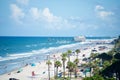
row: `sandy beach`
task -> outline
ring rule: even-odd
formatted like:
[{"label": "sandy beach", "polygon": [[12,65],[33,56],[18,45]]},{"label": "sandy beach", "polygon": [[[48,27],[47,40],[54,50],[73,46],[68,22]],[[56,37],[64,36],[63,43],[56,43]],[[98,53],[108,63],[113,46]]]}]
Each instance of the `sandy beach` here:
[{"label": "sandy beach", "polygon": [[120,80],[120,22],[120,0],[114,1],[116,0],[109,0],[109,2],[106,0],[0,0],[0,58],[0,80],[88,80],[89,77],[92,80],[118,80],[117,77]]},{"label": "sandy beach", "polygon": [[[9,80],[9,78],[15,78],[21,80],[47,80],[48,76],[48,66],[46,65],[46,61],[41,61],[43,62],[35,63],[34,66],[28,65],[24,66],[26,67],[21,68],[21,70],[18,74],[18,72],[20,69],[15,70],[11,72],[3,74],[4,75],[0,75],[0,80]],[[79,61],[80,60],[79,64],[85,63],[86,62],[82,61],[83,57],[83,53],[87,59],[90,55],[91,54],[91,50],[96,49],[98,54],[99,53],[107,52],[113,48],[113,45],[103,44],[100,45],[97,45],[92,47],[91,46],[87,47],[86,48],[81,50],[80,48],[81,52],[78,54]],[[60,60],[62,63],[61,58],[61,54],[63,53],[58,53],[50,55],[51,60],[52,64],[50,67],[50,74],[52,78],[54,75],[54,64],[53,66],[54,62],[54,59]],[[70,56],[70,60],[73,61],[76,59],[76,55],[74,54]],[[101,46],[106,46],[107,48],[103,50],[99,50],[99,47]],[[62,72],[62,68],[63,70],[62,66],[60,69],[59,67],[59,71]],[[33,71],[35,75],[33,76],[32,77],[32,73]],[[67,60],[66,63],[67,65]]]}]

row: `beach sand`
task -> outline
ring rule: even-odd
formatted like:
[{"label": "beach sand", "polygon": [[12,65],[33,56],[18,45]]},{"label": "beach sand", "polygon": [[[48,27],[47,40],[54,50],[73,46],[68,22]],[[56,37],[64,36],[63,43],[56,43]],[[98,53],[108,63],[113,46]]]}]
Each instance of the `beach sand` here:
[{"label": "beach sand", "polygon": [[[20,69],[22,69],[20,73],[17,73],[18,70],[15,70],[11,72],[3,74],[4,75],[0,75],[0,80],[9,80],[9,78],[15,78],[21,80],[47,80],[48,76],[48,66],[46,65],[46,61],[43,61],[39,63],[35,63],[35,66],[28,65],[22,68]],[[113,45],[107,45],[101,44],[103,45],[98,45],[91,47],[92,46],[86,47],[86,48],[82,50],[80,49],[81,51],[78,55],[80,56],[78,57],[80,61],[79,63],[82,64],[80,63],[84,63],[84,61],[82,61],[83,57],[84,54],[87,59],[90,55],[91,53],[92,48],[93,49],[96,49],[98,53],[100,53],[107,52],[113,48]],[[54,59],[51,59],[52,65],[50,67],[50,73],[52,74],[50,74],[52,78],[54,75]],[[50,55],[50,57],[54,57],[55,54],[55,57],[56,59],[61,61],[62,64],[61,57],[60,55],[63,53],[58,53],[54,54]],[[107,48],[103,50],[100,51],[98,48],[100,46],[106,46]],[[76,59],[76,55],[72,55],[71,57],[70,55],[70,60],[73,61]],[[63,68],[61,68],[63,67],[59,68],[59,71],[61,71],[61,73]],[[35,76],[32,76],[32,73],[34,70]],[[67,60],[66,63],[67,65]]]}]

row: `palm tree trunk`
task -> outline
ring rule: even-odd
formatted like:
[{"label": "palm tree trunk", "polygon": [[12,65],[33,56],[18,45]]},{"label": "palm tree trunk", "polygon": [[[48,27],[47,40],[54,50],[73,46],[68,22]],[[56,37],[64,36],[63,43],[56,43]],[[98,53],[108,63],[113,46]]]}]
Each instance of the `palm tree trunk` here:
[{"label": "palm tree trunk", "polygon": [[71,80],[71,70],[70,72],[70,80]]},{"label": "palm tree trunk", "polygon": [[77,78],[77,72],[75,67],[75,78]]},{"label": "palm tree trunk", "polygon": [[48,63],[48,80],[50,80],[50,67]]},{"label": "palm tree trunk", "polygon": [[78,53],[77,55],[77,60],[78,58]]},{"label": "palm tree trunk", "polygon": [[54,78],[56,78],[56,72],[55,63],[56,59],[54,57]]},{"label": "palm tree trunk", "polygon": [[70,77],[69,74],[69,69],[68,72],[68,79]]},{"label": "palm tree trunk", "polygon": [[68,58],[70,62],[70,55]]},{"label": "palm tree trunk", "polygon": [[120,72],[118,72],[118,80],[120,80]]},{"label": "palm tree trunk", "polygon": [[54,79],[55,77],[55,64],[54,66]]},{"label": "palm tree trunk", "polygon": [[57,66],[56,74],[56,78],[58,78],[58,68]]},{"label": "palm tree trunk", "polygon": [[[70,76],[69,70],[68,69],[68,79]],[[70,61],[70,55],[68,58],[68,61]]]},{"label": "palm tree trunk", "polygon": [[90,66],[90,78],[92,74],[92,68]]},{"label": "palm tree trunk", "polygon": [[63,61],[63,76],[65,79],[65,63]]}]

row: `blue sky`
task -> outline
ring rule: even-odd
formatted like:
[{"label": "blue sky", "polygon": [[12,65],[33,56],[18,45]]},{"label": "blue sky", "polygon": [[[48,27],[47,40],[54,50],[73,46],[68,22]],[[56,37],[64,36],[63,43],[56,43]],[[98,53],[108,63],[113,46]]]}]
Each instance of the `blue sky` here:
[{"label": "blue sky", "polygon": [[120,0],[0,0],[0,36],[76,36],[80,35],[89,36],[116,36],[120,35],[120,20],[119,22],[120,16]]}]

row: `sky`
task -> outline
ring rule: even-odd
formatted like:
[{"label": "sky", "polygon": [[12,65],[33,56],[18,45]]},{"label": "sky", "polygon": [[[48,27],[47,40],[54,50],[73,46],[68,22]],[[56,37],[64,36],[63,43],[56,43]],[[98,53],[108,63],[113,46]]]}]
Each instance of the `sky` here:
[{"label": "sky", "polygon": [[0,36],[77,36],[81,35],[88,36],[116,36],[120,35],[120,10],[120,0],[0,0]]}]

